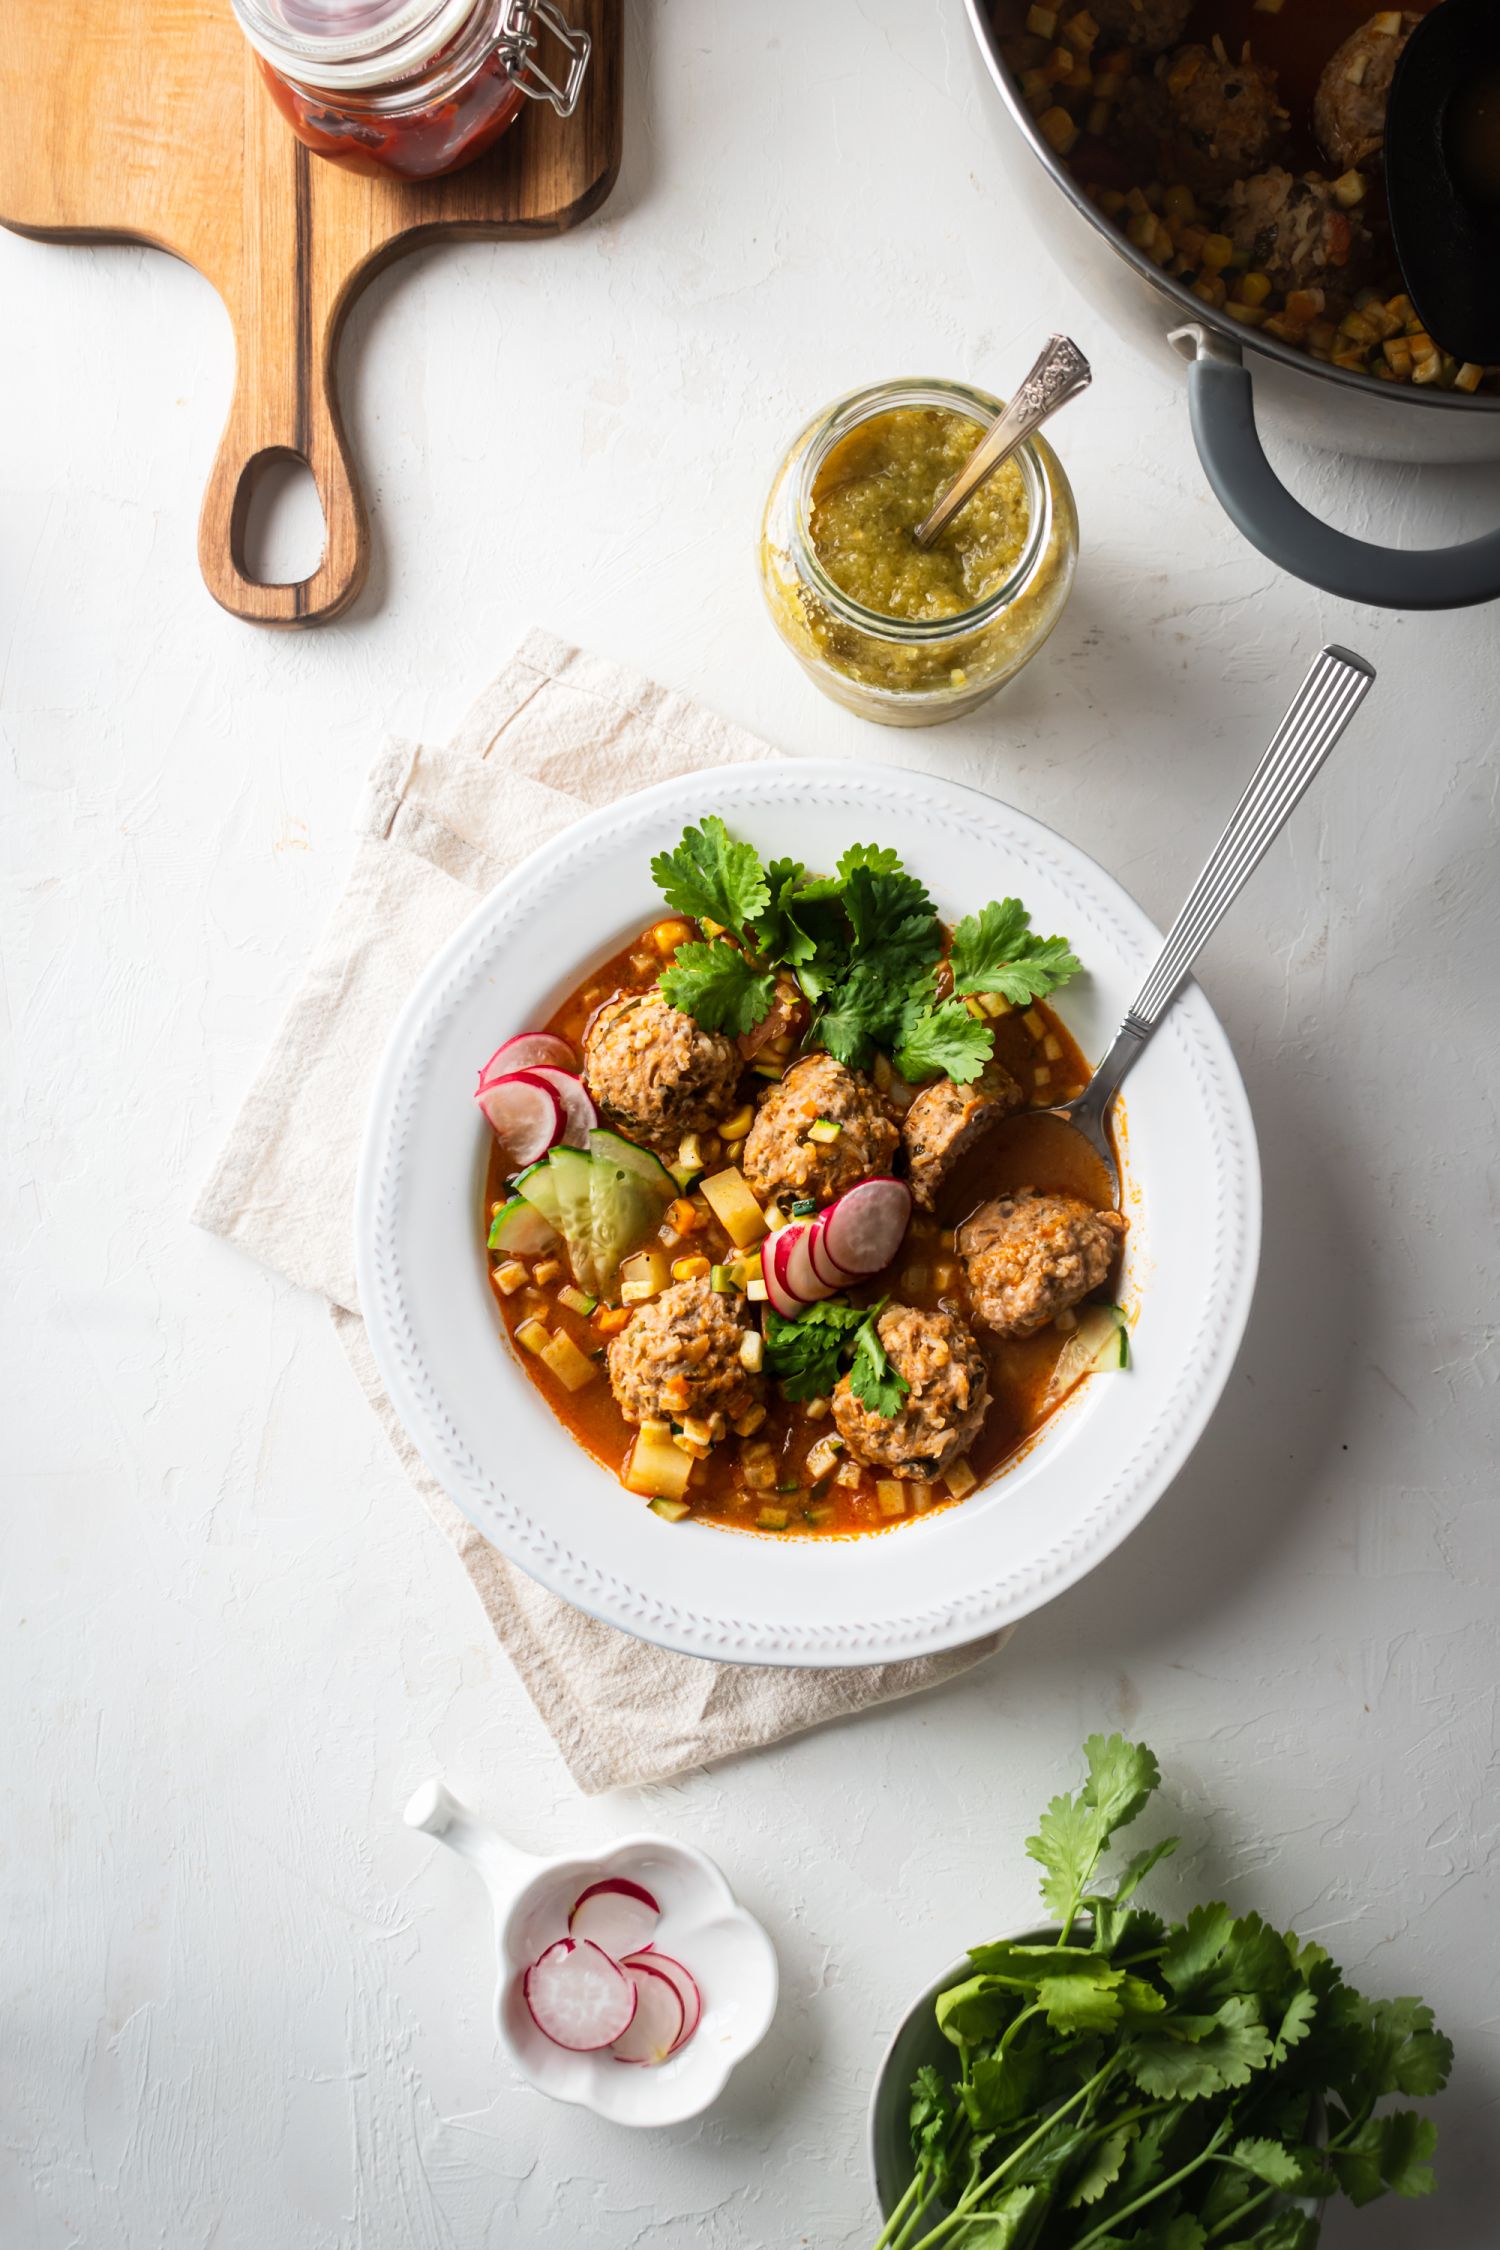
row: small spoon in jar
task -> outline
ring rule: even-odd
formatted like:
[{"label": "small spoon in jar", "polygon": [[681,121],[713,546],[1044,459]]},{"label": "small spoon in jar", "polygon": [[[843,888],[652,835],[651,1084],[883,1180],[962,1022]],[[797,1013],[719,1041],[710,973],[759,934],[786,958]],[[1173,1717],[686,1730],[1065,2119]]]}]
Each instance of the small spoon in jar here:
[{"label": "small spoon in jar", "polygon": [[950,521],[975,493],[1042,424],[1090,383],[1093,371],[1078,346],[1063,334],[1052,335],[1027,377],[994,421],[914,534],[918,547],[929,548]]},{"label": "small spoon in jar", "polygon": [[1117,1199],[1120,1185],[1115,1153],[1107,1129],[1107,1115],[1121,1082],[1174,999],[1186,975],[1341,736],[1375,678],[1374,667],[1351,651],[1330,645],[1315,660],[1247,788],[1167,934],[1160,953],[1083,1092],[1066,1105],[1030,1114],[1054,1117],[1079,1132],[1104,1165]]}]

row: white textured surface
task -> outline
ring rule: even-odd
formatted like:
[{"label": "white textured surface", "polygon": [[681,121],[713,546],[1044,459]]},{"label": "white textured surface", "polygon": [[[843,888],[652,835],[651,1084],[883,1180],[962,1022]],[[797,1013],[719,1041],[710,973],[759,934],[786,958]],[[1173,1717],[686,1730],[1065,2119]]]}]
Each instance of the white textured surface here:
[{"label": "white textured surface", "polygon": [[[1425,1991],[1461,2045],[1459,2082],[1443,2106],[1445,2204],[1371,2211],[1336,2242],[1481,2250],[1494,2241],[1496,1711],[1494,829],[1500,643],[1495,614],[1412,620],[1353,613],[1276,576],[1227,529],[1190,458],[1176,368],[1136,360],[1008,221],[952,0],[820,0],[816,10],[679,0],[632,10],[627,170],[602,218],[562,244],[462,247],[408,261],[377,282],[350,324],[344,386],[377,521],[374,586],[348,622],[298,639],[250,632],[215,611],[193,564],[195,515],[231,378],[228,325],[202,282],[154,253],[0,243],[6,323],[0,576],[7,1112],[6,1565],[0,1590],[7,1779],[0,1829],[0,2240],[21,2250],[399,2250],[860,2246],[869,2228],[860,2121],[871,2065],[900,2005],[965,1942],[1030,1913],[1020,1835],[1092,1724],[1138,1726],[1164,1755],[1192,1845],[1174,1888],[1218,1887],[1321,1935],[1380,1988]],[[386,725],[434,737],[532,619],[668,678],[792,749],[925,763],[1007,794],[1095,851],[1158,916],[1170,911],[1312,644],[1344,637],[1383,668],[1367,714],[1210,958],[1204,979],[1244,1061],[1267,1160],[1267,1266],[1241,1369],[1196,1463],[1108,1570],[1029,1624],[995,1664],[923,1701],[636,1800],[579,1802],[353,1391],[320,1311],[185,1227],[185,1211],[340,879],[357,784]],[[1059,431],[1087,540],[1075,603],[1043,661],[974,722],[927,737],[886,738],[819,701],[771,639],[749,565],[756,509],[779,442],[823,398],[886,372],[946,370],[1004,387],[1051,324],[1075,329],[1099,378]],[[551,2107],[505,2081],[488,2027],[489,1929],[477,1885],[397,1821],[405,1793],[439,1764],[525,1844],[560,1849],[647,1825],[709,1848],[778,1939],[786,1992],[774,2033],[711,2117],[652,2142]],[[1500,474],[1381,473],[1305,458],[1295,478],[1349,523],[1418,540],[1500,519]]]}]

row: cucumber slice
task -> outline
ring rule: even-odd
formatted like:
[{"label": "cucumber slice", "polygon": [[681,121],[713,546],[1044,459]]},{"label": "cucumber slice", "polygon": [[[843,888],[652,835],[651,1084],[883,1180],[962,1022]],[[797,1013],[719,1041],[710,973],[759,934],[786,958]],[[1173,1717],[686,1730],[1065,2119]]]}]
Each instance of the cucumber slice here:
[{"label": "cucumber slice", "polygon": [[567,1242],[575,1280],[583,1289],[596,1296],[602,1293],[593,1254],[591,1210],[591,1186],[593,1160],[586,1151],[559,1145],[550,1152],[549,1165],[558,1200],[558,1226]]},{"label": "cucumber slice", "polygon": [[1055,1365],[1047,1396],[1049,1404],[1064,1395],[1089,1373],[1122,1370],[1129,1366],[1128,1332],[1123,1311],[1117,1305],[1094,1305],[1081,1309],[1076,1328],[1071,1332]]},{"label": "cucumber slice", "polygon": [[514,1196],[493,1219],[488,1238],[488,1247],[516,1258],[539,1255],[557,1241],[557,1234],[553,1226],[527,1198],[519,1194]]},{"label": "cucumber slice", "polygon": [[590,1138],[591,1171],[590,1180],[592,1251],[601,1294],[613,1295],[621,1261],[651,1237],[675,1191],[670,1177],[652,1156],[606,1131],[595,1131]]},{"label": "cucumber slice", "polygon": [[560,1208],[556,1183],[551,1172],[550,1155],[520,1174],[513,1183],[513,1192],[531,1205],[555,1231],[560,1226]]},{"label": "cucumber slice", "polygon": [[588,1147],[594,1158],[608,1158],[622,1168],[633,1173],[660,1196],[663,1208],[673,1199],[676,1189],[673,1175],[655,1155],[608,1128],[596,1128],[590,1133]]}]

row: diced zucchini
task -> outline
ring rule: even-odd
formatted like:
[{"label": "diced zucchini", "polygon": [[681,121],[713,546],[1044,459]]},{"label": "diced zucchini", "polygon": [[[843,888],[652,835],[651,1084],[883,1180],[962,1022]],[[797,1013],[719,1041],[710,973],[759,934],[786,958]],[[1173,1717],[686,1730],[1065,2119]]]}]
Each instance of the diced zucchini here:
[{"label": "diced zucchini", "polygon": [[670,1522],[679,1522],[691,1514],[691,1504],[684,1500],[656,1496],[649,1502],[650,1510],[664,1520]]},{"label": "diced zucchini", "polygon": [[808,1129],[807,1139],[819,1144],[828,1145],[838,1141],[843,1129],[840,1122],[819,1117]]},{"label": "diced zucchini", "polygon": [[757,1528],[770,1531],[783,1531],[788,1527],[789,1513],[785,1508],[763,1507],[756,1517]]},{"label": "diced zucchini", "polygon": [[644,1424],[637,1435],[623,1481],[628,1489],[645,1497],[679,1501],[683,1499],[695,1465],[693,1456],[677,1447],[668,1436],[664,1441]]},{"label": "diced zucchini", "polygon": [[793,1201],[790,1208],[792,1218],[805,1217],[816,1213],[818,1205],[814,1198],[800,1198]]},{"label": "diced zucchini", "polygon": [[559,1330],[552,1337],[546,1348],[538,1355],[545,1366],[571,1392],[579,1391],[598,1376],[598,1367],[579,1347],[565,1331]]},{"label": "diced zucchini", "polygon": [[551,1344],[551,1336],[544,1323],[540,1319],[533,1317],[520,1324],[516,1331],[516,1340],[528,1351],[537,1356],[544,1354]]},{"label": "diced zucchini", "polygon": [[1121,1370],[1129,1366],[1128,1332],[1123,1311],[1116,1305],[1088,1305],[1078,1310],[1077,1325],[1069,1335],[1056,1361],[1046,1400],[1053,1404],[1089,1373]]},{"label": "diced zucchini", "polygon": [[704,1179],[701,1192],[736,1248],[747,1248],[759,1241],[767,1231],[767,1221],[762,1209],[738,1167],[731,1166]]},{"label": "diced zucchini", "polygon": [[809,1504],[803,1511],[805,1520],[816,1529],[832,1521],[836,1512],[833,1502],[820,1501]]},{"label": "diced zucchini", "polygon": [[587,1317],[593,1313],[598,1302],[597,1298],[582,1291],[572,1285],[565,1285],[557,1291],[557,1298],[559,1303],[583,1317]]},{"label": "diced zucchini", "polygon": [[669,1275],[668,1261],[662,1249],[654,1245],[626,1259],[619,1268],[619,1287],[622,1302],[628,1304],[643,1302],[659,1293],[667,1286]]}]

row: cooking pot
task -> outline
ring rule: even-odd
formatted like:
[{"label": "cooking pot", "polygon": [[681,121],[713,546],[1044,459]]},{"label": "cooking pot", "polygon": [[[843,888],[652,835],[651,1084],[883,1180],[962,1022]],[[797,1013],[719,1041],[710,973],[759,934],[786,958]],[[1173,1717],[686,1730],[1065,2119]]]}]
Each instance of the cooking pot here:
[{"label": "cooking pot", "polygon": [[1310,513],[1281,485],[1256,433],[1257,410],[1284,435],[1331,450],[1396,462],[1460,463],[1500,461],[1500,398],[1399,385],[1324,363],[1215,311],[1152,263],[1089,199],[1039,131],[1002,59],[987,0],[964,0],[982,76],[999,96],[1003,111],[986,95],[1009,174],[1037,231],[1072,277],[1109,310],[1119,326],[1159,350],[1170,345],[1188,362],[1189,413],[1196,446],[1213,490],[1242,533],[1276,565],[1333,595],[1379,607],[1418,610],[1457,608],[1500,598],[1500,530],[1450,548],[1417,551],[1386,548],[1339,532]]}]

